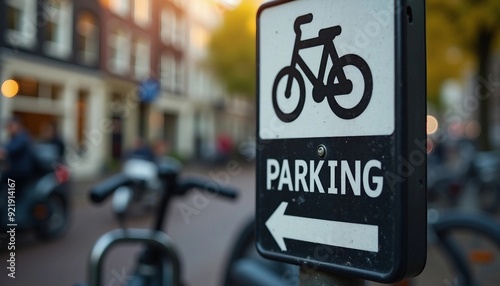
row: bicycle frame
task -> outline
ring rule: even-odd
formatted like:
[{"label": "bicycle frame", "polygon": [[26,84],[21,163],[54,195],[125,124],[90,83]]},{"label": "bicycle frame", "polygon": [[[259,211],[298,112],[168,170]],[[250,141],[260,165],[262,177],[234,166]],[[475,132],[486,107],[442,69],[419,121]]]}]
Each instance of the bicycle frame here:
[{"label": "bicycle frame", "polygon": [[[300,67],[314,87],[322,87],[326,86],[323,82],[325,75],[326,67],[329,56],[333,64],[339,60],[339,57],[336,49],[333,43],[335,36],[324,39],[320,37],[313,38],[305,40],[300,39],[302,33],[297,33],[296,36],[292,58],[290,66],[294,68],[297,64]],[[324,46],[320,63],[318,77],[316,77],[300,55],[299,50],[320,46]],[[292,77],[288,77],[286,89],[286,95],[291,93]],[[344,73],[340,72],[338,76],[339,83],[347,80]]]}]

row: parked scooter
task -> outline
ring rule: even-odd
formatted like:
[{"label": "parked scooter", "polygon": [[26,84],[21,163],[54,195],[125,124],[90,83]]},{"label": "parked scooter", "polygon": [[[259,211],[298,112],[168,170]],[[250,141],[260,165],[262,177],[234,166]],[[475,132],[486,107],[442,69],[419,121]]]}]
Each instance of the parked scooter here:
[{"label": "parked scooter", "polygon": [[[12,186],[11,191],[5,190],[0,206],[1,220],[0,229],[7,227],[7,224],[15,223],[17,231],[30,230],[34,230],[38,237],[43,240],[54,239],[61,236],[67,231],[69,224],[69,214],[70,180],[69,171],[66,166],[56,163],[58,155],[55,147],[50,144],[36,144],[32,146],[36,168],[31,179],[27,182],[15,182]],[[6,197],[12,198],[10,206]],[[6,221],[12,216],[13,221]],[[9,211],[13,216],[6,215]]]},{"label": "parked scooter", "polygon": [[134,207],[153,209],[163,189],[162,183],[158,175],[158,168],[157,163],[137,155],[126,160],[123,165],[121,174],[126,177],[130,178],[135,183],[121,186],[114,192],[112,202],[112,209],[115,214],[120,222],[126,215],[131,213]]}]

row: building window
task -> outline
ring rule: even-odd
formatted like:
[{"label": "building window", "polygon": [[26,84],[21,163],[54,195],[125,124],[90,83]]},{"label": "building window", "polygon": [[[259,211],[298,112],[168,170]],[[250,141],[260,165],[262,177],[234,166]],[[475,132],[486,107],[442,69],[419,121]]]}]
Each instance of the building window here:
[{"label": "building window", "polygon": [[109,0],[109,4],[110,10],[119,15],[123,17],[125,17],[129,14],[130,10],[130,0]]},{"label": "building window", "polygon": [[19,87],[18,95],[22,96],[31,97],[39,97],[39,93],[40,87],[39,83],[36,79],[23,77],[17,77],[13,79],[18,83]]},{"label": "building window", "polygon": [[208,89],[207,82],[207,76],[205,72],[201,69],[200,69],[196,72],[195,73],[196,75],[193,81],[195,82],[196,90],[197,95],[198,95],[202,96],[207,94],[210,90]]},{"label": "building window", "polygon": [[161,37],[164,43],[168,44],[172,44],[173,43],[173,39],[175,32],[175,14],[170,10],[163,10],[161,14]]},{"label": "building window", "polygon": [[46,18],[46,23],[44,29],[45,42],[43,47],[46,54],[51,55],[49,56],[65,59],[71,54],[72,12],[72,5],[70,1],[56,0],[49,0],[45,2],[44,11]]},{"label": "building window", "polygon": [[174,44],[177,48],[181,49],[184,47],[185,37],[185,30],[186,32],[185,25],[186,25],[183,17],[176,17],[175,32]]},{"label": "building window", "polygon": [[5,34],[5,38],[8,43],[15,47],[33,48],[36,42],[37,23],[36,22],[36,8],[37,0],[5,0],[6,8],[6,17],[7,23]]},{"label": "building window", "polygon": [[170,54],[162,55],[161,64],[161,76],[160,80],[161,82],[161,86],[166,89],[175,93],[182,93],[184,90],[184,75],[185,71],[183,62],[179,59]]},{"label": "building window", "polygon": [[21,31],[21,24],[22,10],[17,7],[9,6],[7,8],[7,29],[15,31]]},{"label": "building window", "polygon": [[122,29],[118,28],[116,29],[112,29],[109,35],[108,40],[109,47],[108,54],[108,67],[111,72],[119,74],[124,74],[128,73],[129,69],[130,61],[130,38],[129,34]]},{"label": "building window", "polygon": [[133,11],[134,21],[138,24],[142,26],[146,26],[148,25],[150,21],[151,9],[151,1],[149,0],[134,0],[134,4]]},{"label": "building window", "polygon": [[184,62],[178,58],[177,58],[175,62],[175,66],[176,66],[174,75],[175,75],[176,90],[179,94],[180,93],[184,92],[184,87],[185,81],[184,83],[185,73],[185,69]]},{"label": "building window", "polygon": [[145,39],[139,39],[134,42],[134,53],[133,57],[134,71],[135,77],[140,80],[147,79],[149,71],[150,55],[150,51],[149,44]]},{"label": "building window", "polygon": [[170,10],[163,10],[161,16],[161,37],[164,43],[168,44],[173,45],[180,49],[183,48],[185,40],[186,25],[184,19],[178,16],[177,14]]},{"label": "building window", "polygon": [[15,77],[14,80],[18,83],[19,87],[18,95],[24,97],[30,97],[47,99],[54,100],[59,100],[61,97],[63,87],[59,84],[47,82],[41,82],[33,78],[25,77]]},{"label": "building window", "polygon": [[99,46],[99,40],[97,22],[95,17],[89,12],[83,11],[79,16],[76,29],[77,33],[77,57],[78,61],[84,64],[89,65],[93,65],[98,62],[99,52],[98,54]]},{"label": "building window", "polygon": [[162,88],[172,91],[175,89],[175,79],[174,75],[175,69],[175,59],[173,55],[163,55],[161,59],[160,84],[161,83]]}]

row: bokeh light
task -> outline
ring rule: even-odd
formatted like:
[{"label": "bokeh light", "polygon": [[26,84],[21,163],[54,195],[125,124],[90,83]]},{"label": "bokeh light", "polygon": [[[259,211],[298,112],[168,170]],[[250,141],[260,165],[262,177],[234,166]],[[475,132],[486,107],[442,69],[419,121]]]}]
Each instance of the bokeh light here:
[{"label": "bokeh light", "polygon": [[435,145],[433,141],[429,137],[427,140],[426,148],[427,154],[428,154],[432,153],[435,147],[434,145]]},{"label": "bokeh light", "polygon": [[438,128],[438,123],[437,119],[433,116],[431,115],[427,115],[427,123],[426,127],[427,131],[427,135],[428,135],[432,134],[436,132]]},{"label": "bokeh light", "polygon": [[9,79],[7,80],[6,80],[2,83],[1,90],[2,94],[6,97],[12,97],[16,96],[19,90],[19,86],[17,82],[15,80]]},{"label": "bokeh light", "polygon": [[476,121],[472,121],[468,123],[467,124],[465,127],[465,136],[470,139],[476,139],[478,138],[481,132],[481,128],[480,124]]}]

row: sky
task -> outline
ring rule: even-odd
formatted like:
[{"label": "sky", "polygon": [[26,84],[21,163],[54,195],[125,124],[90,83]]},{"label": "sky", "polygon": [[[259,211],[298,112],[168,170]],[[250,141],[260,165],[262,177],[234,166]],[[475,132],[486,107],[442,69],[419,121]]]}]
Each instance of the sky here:
[{"label": "sky", "polygon": [[220,2],[233,6],[237,5],[240,1],[241,0],[219,0]]}]

